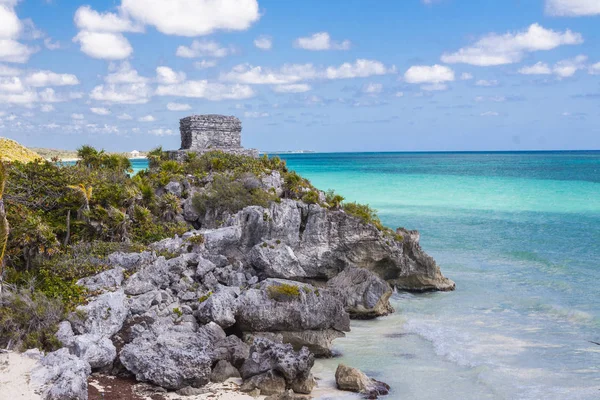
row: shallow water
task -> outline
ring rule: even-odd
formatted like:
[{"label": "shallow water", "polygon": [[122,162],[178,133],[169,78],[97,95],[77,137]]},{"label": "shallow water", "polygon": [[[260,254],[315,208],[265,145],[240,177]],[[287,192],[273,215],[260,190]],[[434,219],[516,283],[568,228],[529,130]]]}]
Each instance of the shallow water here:
[{"label": "shallow water", "polygon": [[[392,301],[397,313],[374,321],[353,321],[351,333],[335,342],[341,357],[317,362],[316,374],[332,377],[338,362],[346,362],[393,386],[392,398],[417,399],[600,399],[600,347],[589,341],[600,342],[600,294],[597,283],[600,276],[600,152],[569,153],[441,153],[317,154],[283,155],[289,166],[308,178],[319,188],[333,188],[348,199],[368,203],[379,210],[384,224],[420,230],[422,246],[441,264],[443,273],[458,283],[456,292],[417,295],[397,293]],[[321,386],[334,386],[333,379],[325,379]]]}]

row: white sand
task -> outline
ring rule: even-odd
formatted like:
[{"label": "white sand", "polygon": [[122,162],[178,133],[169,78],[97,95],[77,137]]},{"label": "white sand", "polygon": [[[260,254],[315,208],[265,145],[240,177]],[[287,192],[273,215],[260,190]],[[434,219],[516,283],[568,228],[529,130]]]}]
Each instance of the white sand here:
[{"label": "white sand", "polygon": [[30,358],[18,353],[8,352],[10,353],[0,353],[0,400],[39,400],[42,398],[34,392],[36,388],[30,383],[30,372],[36,364],[36,360]]}]

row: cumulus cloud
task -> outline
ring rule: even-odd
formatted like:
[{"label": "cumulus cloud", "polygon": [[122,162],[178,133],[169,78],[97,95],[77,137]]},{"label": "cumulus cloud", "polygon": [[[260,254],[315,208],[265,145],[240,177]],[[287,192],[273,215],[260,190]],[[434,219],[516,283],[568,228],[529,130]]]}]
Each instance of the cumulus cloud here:
[{"label": "cumulus cloud", "polygon": [[150,115],[148,115],[138,118],[138,121],[141,122],[154,122],[156,120],[154,116]]},{"label": "cumulus cloud", "polygon": [[78,8],[74,16],[75,25],[81,30],[95,32],[143,32],[143,26],[136,24],[126,17],[116,14],[108,12],[104,13],[100,13],[90,8],[90,6],[86,5]]},{"label": "cumulus cloud", "polygon": [[174,135],[174,133],[171,129],[159,128],[157,129],[153,129],[148,131],[148,133],[153,135],[160,136],[167,136]]},{"label": "cumulus cloud", "polygon": [[545,9],[547,14],[557,16],[585,16],[600,15],[600,2],[596,0],[546,0],[546,5]]},{"label": "cumulus cloud", "polygon": [[89,110],[93,113],[99,115],[103,115],[103,116],[112,114],[110,110],[106,108],[93,107]]},{"label": "cumulus cloud", "polygon": [[416,84],[425,84],[432,85],[431,88],[437,87],[441,88],[447,82],[455,81],[455,72],[449,67],[436,64],[432,66],[426,66],[422,65],[410,67],[404,74],[404,79],[407,83]]},{"label": "cumulus cloud", "polygon": [[325,72],[325,77],[329,79],[345,79],[365,77],[395,73],[396,71],[395,67],[387,68],[382,62],[365,59],[358,59],[353,63],[345,63],[337,67],[328,67]]},{"label": "cumulus cloud", "polygon": [[21,93],[25,91],[25,87],[22,81],[19,77],[3,77],[5,78],[0,77],[0,91],[4,92],[17,93]]},{"label": "cumulus cloud", "polygon": [[167,109],[171,111],[187,111],[191,109],[191,105],[187,104],[180,103],[171,102],[167,104]]},{"label": "cumulus cloud", "polygon": [[600,62],[598,62],[598,63],[591,65],[589,69],[589,73],[593,75],[600,75]]},{"label": "cumulus cloud", "polygon": [[202,60],[194,63],[194,66],[198,69],[205,69],[215,67],[217,64],[216,60]]},{"label": "cumulus cloud", "polygon": [[218,30],[235,31],[246,30],[260,18],[259,9],[257,0],[152,0],[150,5],[147,0],[122,0],[121,10],[126,15],[143,24],[153,26],[159,31],[165,34],[194,37],[210,34]]},{"label": "cumulus cloud", "polygon": [[109,67],[112,72],[105,77],[105,81],[110,84],[144,83],[148,81],[147,78],[139,75],[138,71],[133,68],[130,63],[125,61],[118,65],[113,64]]},{"label": "cumulus cloud", "polygon": [[262,50],[270,50],[272,47],[272,39],[270,36],[262,35],[260,36],[254,40],[254,45],[258,48]]},{"label": "cumulus cloud", "polygon": [[337,42],[332,40],[328,32],[319,32],[307,37],[301,37],[297,39],[294,43],[295,47],[301,48],[307,50],[315,51],[332,50],[349,50],[351,46],[351,42],[348,40],[344,40],[341,42]]},{"label": "cumulus cloud", "polygon": [[44,112],[51,112],[55,110],[54,106],[50,104],[43,104],[40,108],[41,111]]},{"label": "cumulus cloud", "polygon": [[254,96],[254,92],[250,86],[237,84],[235,85],[226,85],[218,83],[213,83],[206,80],[190,80],[178,84],[168,85],[159,85],[156,90],[156,94],[160,96],[171,96],[195,98],[203,98],[214,101],[237,99],[246,99]]},{"label": "cumulus cloud", "polygon": [[496,80],[478,80],[475,84],[476,86],[485,87],[492,87],[500,85],[498,84],[500,83]]},{"label": "cumulus cloud", "polygon": [[66,86],[77,85],[80,83],[78,79],[75,75],[71,74],[60,74],[50,71],[40,71],[29,74],[25,79],[25,82],[29,85],[34,87],[57,86]]},{"label": "cumulus cloud", "polygon": [[464,63],[479,66],[491,66],[515,63],[521,61],[525,54],[531,52],[552,50],[562,45],[575,45],[583,43],[583,38],[580,33],[575,33],[570,30],[559,32],[544,28],[538,24],[532,24],[528,30],[500,35],[495,33],[489,34],[476,42],[471,46],[460,49],[456,52],[443,54],[441,58],[444,63]]},{"label": "cumulus cloud", "polygon": [[61,48],[61,45],[59,41],[51,41],[53,40],[49,37],[48,37],[44,39],[44,46],[49,50],[54,51],[52,50],[57,50]]},{"label": "cumulus cloud", "polygon": [[124,113],[117,116],[117,118],[121,120],[132,120],[133,118],[132,116],[126,113]]},{"label": "cumulus cloud", "polygon": [[288,84],[284,85],[278,85],[273,87],[273,91],[277,92],[278,93],[303,93],[311,90],[311,86],[307,84]]},{"label": "cumulus cloud", "polygon": [[120,60],[128,58],[131,54],[133,50],[128,40],[120,33],[82,31],[80,31],[73,41],[80,43],[81,51],[93,58],[111,60]]},{"label": "cumulus cloud", "polygon": [[27,62],[30,56],[39,49],[27,46],[17,41],[19,37],[29,38],[31,39],[38,38],[40,31],[36,29],[31,20],[27,20],[21,21],[18,17],[14,9],[16,2],[0,1],[0,61],[19,63],[23,63]]},{"label": "cumulus cloud", "polygon": [[526,75],[548,75],[552,73],[552,71],[548,64],[541,62],[539,62],[533,65],[523,67],[517,71],[521,74]]},{"label": "cumulus cloud", "polygon": [[151,97],[151,88],[145,83],[136,83],[132,84],[123,84],[119,85],[113,84],[105,84],[96,86],[91,92],[89,96],[95,100],[110,103],[135,104],[144,104],[148,102]]},{"label": "cumulus cloud", "polygon": [[363,93],[373,95],[381,93],[383,90],[383,85],[380,83],[370,83],[368,84],[363,86],[362,91]]},{"label": "cumulus cloud", "polygon": [[157,81],[162,84],[170,85],[171,84],[175,84],[183,82],[186,78],[186,74],[183,72],[176,72],[170,68],[165,66],[160,66],[162,67],[157,67],[156,71],[157,77]]},{"label": "cumulus cloud", "polygon": [[472,74],[470,73],[462,73],[460,77],[460,79],[464,81],[468,80],[472,80],[474,78]]},{"label": "cumulus cloud", "polygon": [[494,111],[488,111],[480,114],[480,116],[487,117],[492,117],[499,116],[499,113]]},{"label": "cumulus cloud", "polygon": [[15,68],[0,64],[0,76],[16,76],[21,74],[21,70]]},{"label": "cumulus cloud", "polygon": [[233,53],[235,49],[221,46],[218,42],[210,40],[194,40],[190,46],[179,46],[176,51],[176,56],[184,58],[196,58],[203,57],[222,58]]},{"label": "cumulus cloud", "polygon": [[83,114],[73,113],[72,115],[71,113],[71,118],[75,120],[83,120],[85,118]]},{"label": "cumulus cloud", "polygon": [[247,111],[243,113],[246,118],[264,118],[269,117],[269,113],[265,112],[251,111]]}]

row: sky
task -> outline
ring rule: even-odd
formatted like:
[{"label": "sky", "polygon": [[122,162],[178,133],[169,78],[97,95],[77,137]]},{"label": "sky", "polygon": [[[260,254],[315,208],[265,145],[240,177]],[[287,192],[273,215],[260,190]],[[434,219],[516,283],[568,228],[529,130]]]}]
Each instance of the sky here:
[{"label": "sky", "polygon": [[160,145],[167,149],[180,148],[179,119],[192,114],[232,114],[243,120],[242,144],[265,151],[301,150],[324,151],[463,151],[508,150],[600,150],[600,0],[135,0],[0,0],[0,134],[29,146],[74,149],[86,143],[110,151],[148,150]]}]

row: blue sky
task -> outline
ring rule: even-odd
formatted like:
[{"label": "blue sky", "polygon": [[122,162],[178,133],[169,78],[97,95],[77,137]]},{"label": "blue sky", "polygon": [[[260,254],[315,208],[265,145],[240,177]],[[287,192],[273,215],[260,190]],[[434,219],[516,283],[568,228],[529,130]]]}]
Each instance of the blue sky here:
[{"label": "blue sky", "polygon": [[126,0],[104,1],[47,0],[0,0],[0,134],[31,146],[73,149],[86,143],[112,151],[147,150],[158,145],[168,148],[179,148],[178,119],[191,114],[217,113],[238,116],[243,122],[243,145],[264,150],[366,151],[600,149],[600,0],[347,0],[343,1],[211,0]]}]

